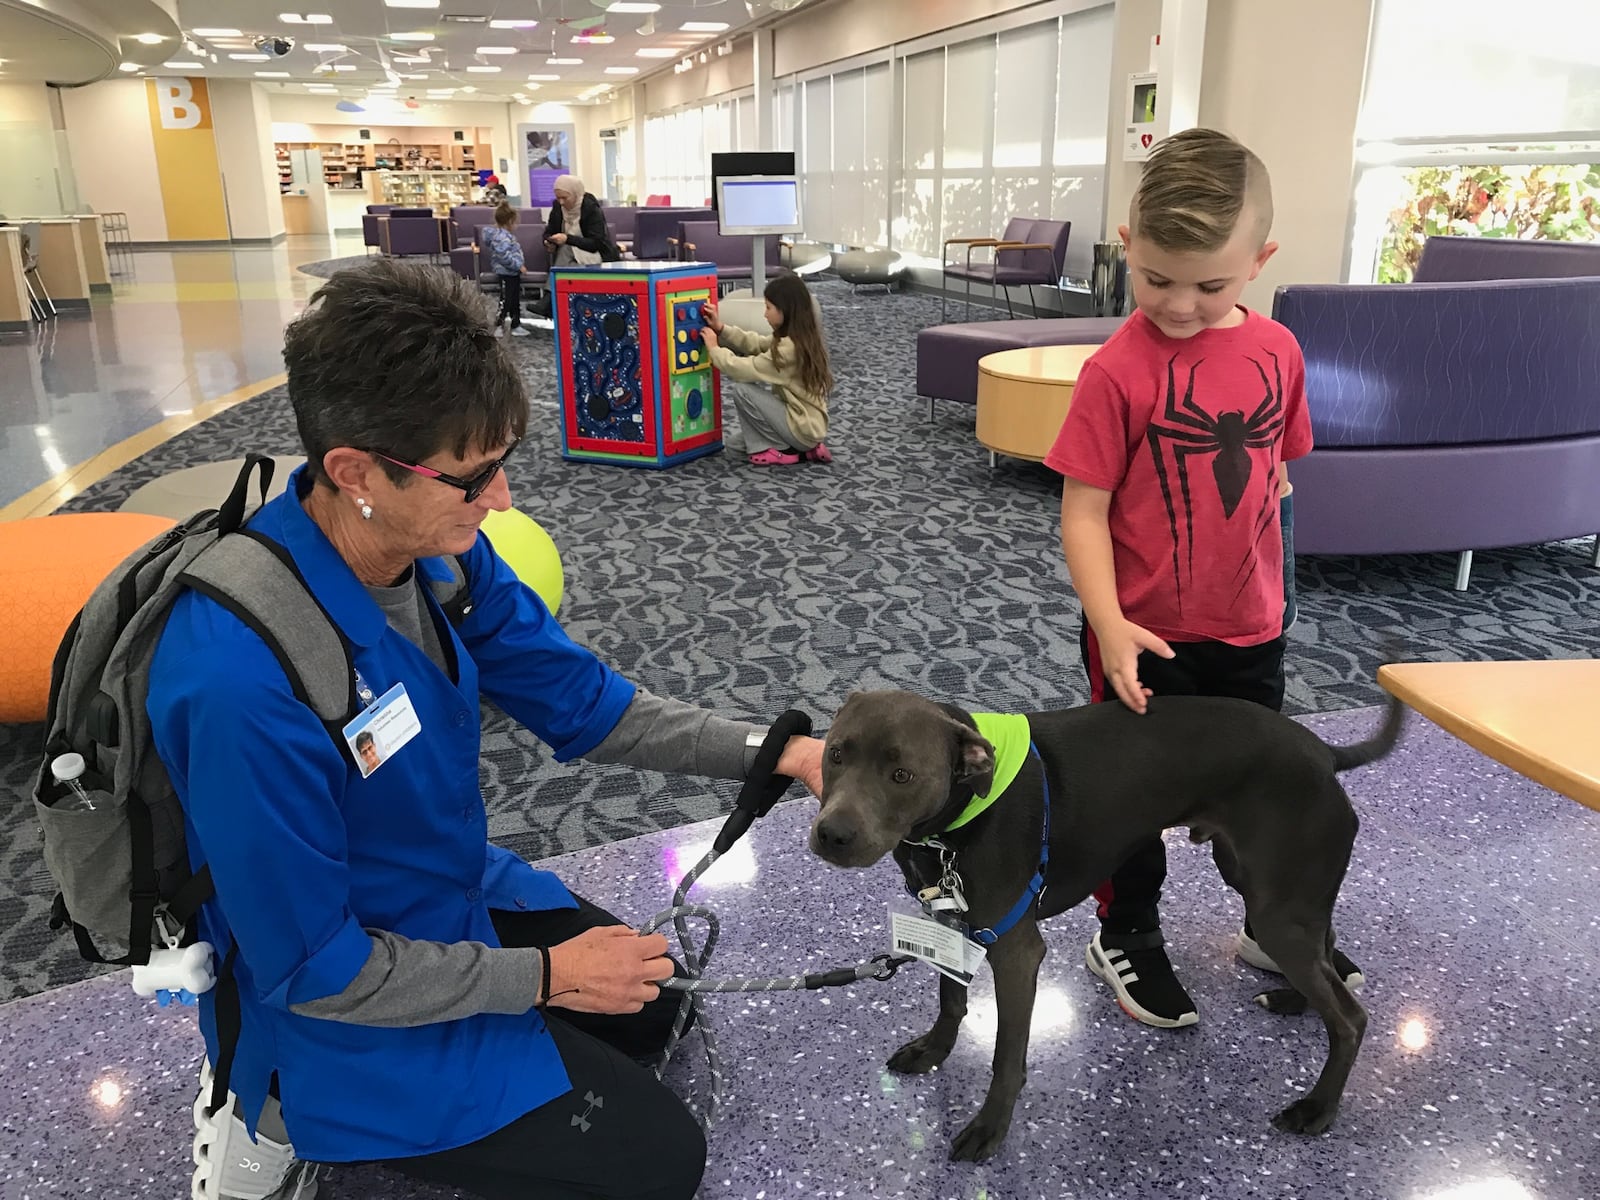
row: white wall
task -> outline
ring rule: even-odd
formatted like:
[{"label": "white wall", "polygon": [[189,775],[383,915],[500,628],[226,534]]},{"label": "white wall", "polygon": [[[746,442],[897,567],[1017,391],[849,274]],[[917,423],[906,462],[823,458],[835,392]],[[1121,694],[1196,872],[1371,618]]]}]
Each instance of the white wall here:
[{"label": "white wall", "polygon": [[57,180],[58,157],[55,139],[50,90],[44,83],[0,83],[0,168],[0,213],[24,216],[59,215],[62,210],[62,199]]},{"label": "white wall", "polygon": [[643,86],[646,112],[653,114],[696,103],[731,92],[748,89],[754,85],[754,63],[752,38],[745,36],[734,40],[732,54],[716,57],[713,41],[705,44],[711,57],[705,66],[697,65],[691,70],[680,74],[669,71],[651,78]]},{"label": "white wall", "polygon": [[1110,105],[1108,115],[1107,144],[1108,163],[1104,227],[1100,240],[1116,240],[1118,226],[1126,223],[1132,198],[1139,181],[1142,164],[1123,162],[1127,75],[1148,71],[1151,39],[1160,32],[1162,0],[1117,0],[1114,18]]},{"label": "white wall", "polygon": [[1224,130],[1241,139],[1264,160],[1272,179],[1276,212],[1273,233],[1281,248],[1244,295],[1245,303],[1269,312],[1273,290],[1280,284],[1341,282],[1352,199],[1356,121],[1364,79],[1373,0],[1339,0],[1335,3],[1285,5],[1281,0],[1210,0],[1199,110],[1200,124]]},{"label": "white wall", "polygon": [[284,226],[267,105],[261,88],[247,80],[210,80],[209,85],[219,163],[223,177],[231,234],[234,239],[270,239],[283,232]]},{"label": "white wall", "polygon": [[157,168],[144,80],[114,80],[62,91],[62,103],[66,117],[68,143],[82,201],[97,212],[118,211],[128,214],[130,235],[133,241],[167,241],[168,233]]}]

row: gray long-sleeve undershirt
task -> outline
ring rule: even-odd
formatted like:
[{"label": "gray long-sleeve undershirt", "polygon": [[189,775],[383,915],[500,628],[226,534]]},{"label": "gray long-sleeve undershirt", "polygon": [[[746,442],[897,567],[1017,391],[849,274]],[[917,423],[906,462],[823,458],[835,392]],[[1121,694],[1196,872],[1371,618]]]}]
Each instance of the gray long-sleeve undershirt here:
[{"label": "gray long-sleeve undershirt", "polygon": [[[368,959],[351,983],[338,994],[289,1006],[298,1015],[371,1026],[406,1027],[460,1019],[482,1013],[517,1014],[532,1008],[540,992],[541,957],[537,948],[498,948],[475,942],[449,943],[413,940],[388,931],[367,928],[373,946]],[[749,734],[766,735],[763,727],[724,719],[701,709],[640,690],[606,738],[583,758],[596,763],[618,763],[642,769],[723,778],[744,779],[757,751],[747,744]],[[427,619],[415,582],[411,579],[393,588],[369,588],[393,626],[421,647],[443,668],[441,649],[422,622]]]}]

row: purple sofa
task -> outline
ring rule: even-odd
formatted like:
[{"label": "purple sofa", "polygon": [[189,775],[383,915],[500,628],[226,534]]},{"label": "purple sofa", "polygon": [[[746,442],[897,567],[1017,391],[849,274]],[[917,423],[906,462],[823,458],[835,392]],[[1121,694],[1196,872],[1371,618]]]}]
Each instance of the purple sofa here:
[{"label": "purple sofa", "polygon": [[1494,279],[1565,278],[1600,275],[1600,243],[1560,242],[1532,239],[1438,236],[1427,238],[1413,281],[1419,283],[1465,282]]},{"label": "purple sofa", "polygon": [[1103,343],[1122,325],[1124,318],[1076,318],[1066,317],[952,324],[928,327],[918,332],[916,348],[917,367],[916,382],[917,394],[928,399],[928,415],[931,420],[936,398],[972,404],[976,401],[979,359],[990,353],[1022,347]]},{"label": "purple sofa", "polygon": [[[971,290],[973,282],[1004,291],[1008,312],[1012,314],[1011,287],[1025,286],[1029,288],[1030,307],[1037,308],[1033,296],[1033,285],[1058,285],[1062,274],[1071,225],[1070,221],[1011,217],[1001,238],[954,238],[944,242],[942,271],[943,281],[957,279],[964,282],[966,306],[970,312]],[[950,245],[964,246],[966,253],[962,262],[947,261]],[[972,262],[974,250],[991,250],[990,261]],[[948,287],[941,287],[941,320],[944,315]]]},{"label": "purple sofa", "polygon": [[[1273,314],[1297,336],[1306,356],[1308,401],[1317,449],[1290,468],[1295,488],[1295,550],[1307,556],[1459,551],[1456,588],[1466,588],[1473,550],[1574,538],[1600,532],[1600,276],[1390,285],[1313,285],[1281,287]],[[1518,250],[1496,240],[1483,251],[1509,263]],[[1464,261],[1451,260],[1452,272],[1471,269]]]}]

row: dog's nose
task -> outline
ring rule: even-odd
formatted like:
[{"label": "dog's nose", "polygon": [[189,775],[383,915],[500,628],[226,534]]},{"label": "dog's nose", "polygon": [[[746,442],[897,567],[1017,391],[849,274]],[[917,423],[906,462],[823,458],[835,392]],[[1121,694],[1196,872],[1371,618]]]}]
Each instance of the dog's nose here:
[{"label": "dog's nose", "polygon": [[856,831],[849,826],[828,821],[818,822],[816,830],[820,848],[833,851],[843,850],[849,847],[856,837]]}]

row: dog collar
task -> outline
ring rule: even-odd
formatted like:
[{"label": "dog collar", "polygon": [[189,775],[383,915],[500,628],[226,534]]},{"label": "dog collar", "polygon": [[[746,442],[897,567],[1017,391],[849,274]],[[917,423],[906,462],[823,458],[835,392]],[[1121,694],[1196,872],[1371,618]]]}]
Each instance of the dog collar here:
[{"label": "dog collar", "polygon": [[975,794],[960,814],[943,831],[948,832],[962,827],[987,810],[1005,791],[1015,779],[1029,753],[1031,731],[1026,716],[1015,714],[971,713],[978,731],[994,748],[995,765],[991,786],[984,794]]}]

